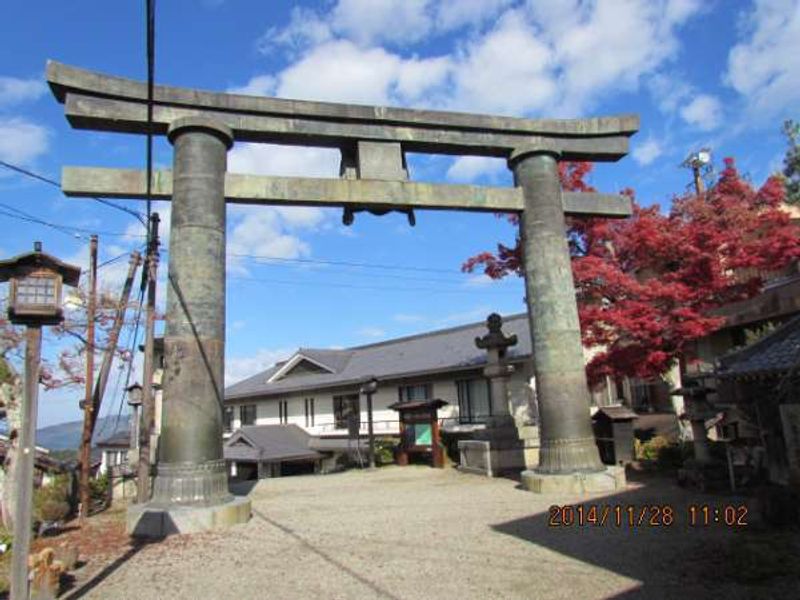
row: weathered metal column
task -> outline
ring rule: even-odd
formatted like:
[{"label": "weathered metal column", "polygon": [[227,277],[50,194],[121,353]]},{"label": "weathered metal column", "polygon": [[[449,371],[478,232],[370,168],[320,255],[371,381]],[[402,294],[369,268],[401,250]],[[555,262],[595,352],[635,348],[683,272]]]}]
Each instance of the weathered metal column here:
[{"label": "weathered metal column", "polygon": [[153,498],[153,505],[171,505],[211,506],[230,500],[222,448],[222,409],[224,377],[225,293],[225,233],[226,215],[224,184],[228,151],[233,142],[232,132],[224,125],[206,117],[185,117],[175,121],[169,128],[168,137],[174,147],[173,190],[169,253],[166,327],[164,344],[165,358],[162,425]]},{"label": "weathered metal column", "polygon": [[592,431],[589,409],[589,400],[573,279],[567,242],[558,168],[559,153],[544,143],[540,146],[515,150],[508,161],[514,174],[515,184],[523,189],[524,207],[520,224],[522,240],[526,293],[533,346],[534,364],[540,420],[541,447],[539,465],[535,473],[561,475],[604,471]]}]

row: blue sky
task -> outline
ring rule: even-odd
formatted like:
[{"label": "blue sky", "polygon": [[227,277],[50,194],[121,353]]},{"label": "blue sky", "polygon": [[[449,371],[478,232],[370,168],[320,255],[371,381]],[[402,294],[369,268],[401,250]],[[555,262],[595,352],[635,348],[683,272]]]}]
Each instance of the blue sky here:
[{"label": "blue sky", "polygon": [[[717,164],[728,155],[758,184],[780,166],[785,144],[779,131],[783,119],[800,117],[800,4],[794,0],[713,1],[685,0],[532,1],[488,0],[353,0],[261,3],[230,0],[178,0],[157,3],[156,79],[158,83],[241,93],[538,117],[574,117],[635,112],[641,116],[641,130],[632,140],[632,154],[618,163],[598,165],[591,182],[606,193],[632,186],[643,204],[667,204],[691,182],[690,172],[678,166],[690,151],[710,146]],[[227,375],[229,383],[265,368],[300,346],[323,347],[351,346],[481,319],[489,312],[524,311],[522,283],[515,279],[498,282],[459,273],[460,264],[471,255],[514,240],[511,225],[489,214],[417,212],[417,227],[410,228],[402,215],[358,215],[352,228],[343,228],[339,209],[230,207],[228,237]],[[66,3],[7,3],[0,28],[0,159],[57,179],[62,165],[144,167],[145,140],[137,136],[71,130],[43,81],[44,62],[49,59],[142,81],[146,78],[144,2],[75,1]],[[141,245],[141,228],[131,217],[92,201],[63,198],[58,190],[0,169],[0,203],[61,225],[100,232],[100,260],[106,260]],[[337,176],[338,154],[329,150],[237,145],[228,159],[232,171],[287,175]],[[411,156],[412,179],[510,186],[511,178],[503,162],[489,159]],[[1,214],[0,257],[27,251],[36,238],[59,257],[85,266],[88,241]],[[43,394],[40,425],[79,418],[76,390]],[[101,284],[111,291],[120,287],[125,259],[102,269]],[[161,139],[156,144],[156,166],[170,166],[171,148]],[[119,397],[111,395],[102,412],[116,415]],[[279,259],[255,261],[242,253]],[[143,205],[133,201],[120,203],[142,211]],[[156,207],[168,219],[168,203]],[[329,263],[367,263],[360,267]]]}]

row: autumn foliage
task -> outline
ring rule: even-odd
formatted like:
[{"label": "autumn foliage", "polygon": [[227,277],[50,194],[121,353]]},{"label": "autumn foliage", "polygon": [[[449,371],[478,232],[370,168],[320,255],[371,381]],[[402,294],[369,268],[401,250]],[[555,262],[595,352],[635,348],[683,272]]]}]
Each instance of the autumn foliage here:
[{"label": "autumn foliage", "polygon": [[[590,383],[600,382],[604,376],[654,377],[665,373],[694,340],[712,333],[724,324],[724,319],[714,314],[716,307],[754,296],[764,287],[763,271],[781,271],[800,257],[800,238],[787,213],[780,209],[787,193],[782,178],[775,176],[757,190],[740,176],[732,159],[727,159],[717,182],[707,193],[674,198],[669,214],[662,214],[657,206],[642,209],[634,200],[634,216],[624,220],[594,219],[570,220],[568,231],[584,346],[602,348],[587,367]],[[519,237],[513,248],[499,244],[496,253],[482,253],[464,262],[463,270],[472,271],[481,267],[489,277],[500,278],[512,273],[521,274]],[[584,180],[592,165],[584,163],[565,163],[561,169],[562,186],[567,190],[590,191]]]}]

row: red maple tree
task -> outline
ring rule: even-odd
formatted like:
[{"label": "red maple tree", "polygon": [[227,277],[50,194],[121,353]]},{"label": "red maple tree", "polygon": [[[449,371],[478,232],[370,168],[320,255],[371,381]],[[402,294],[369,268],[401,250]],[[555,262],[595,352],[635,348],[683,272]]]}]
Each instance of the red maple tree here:
[{"label": "red maple tree", "polygon": [[[669,214],[662,214],[657,206],[644,209],[634,201],[633,217],[623,220],[597,219],[568,219],[568,235],[584,346],[601,349],[586,367],[590,384],[598,384],[605,376],[650,378],[664,374],[684,354],[690,343],[724,326],[725,319],[713,313],[717,307],[754,296],[764,287],[763,272],[781,270],[800,258],[800,237],[788,214],[780,208],[786,197],[785,185],[779,176],[770,177],[758,190],[740,176],[732,159],[727,159],[717,182],[708,192],[674,197]],[[468,273],[480,268],[493,279],[516,273],[521,276],[521,247],[518,233],[514,248],[499,243],[496,253],[485,252],[468,259],[461,268]],[[586,163],[563,163],[560,172],[563,188],[570,191],[591,191],[585,180],[593,165]],[[512,214],[508,219],[516,224],[519,218]],[[631,189],[624,192],[633,198]]]}]

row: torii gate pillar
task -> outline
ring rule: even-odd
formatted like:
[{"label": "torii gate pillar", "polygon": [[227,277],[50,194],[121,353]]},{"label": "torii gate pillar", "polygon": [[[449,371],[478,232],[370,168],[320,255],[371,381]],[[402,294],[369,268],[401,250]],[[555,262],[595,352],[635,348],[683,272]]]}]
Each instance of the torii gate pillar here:
[{"label": "torii gate pillar", "polygon": [[168,138],[174,147],[174,186],[171,216],[163,388],[162,426],[152,501],[144,505],[134,505],[129,513],[128,530],[138,537],[159,537],[172,533],[189,533],[217,528],[247,521],[250,516],[250,501],[246,498],[234,498],[228,491],[227,473],[221,447],[224,385],[226,218],[224,187],[228,151],[233,143],[233,134],[227,126],[209,117],[193,116],[176,119],[168,129]]},{"label": "torii gate pillar", "polygon": [[516,186],[523,188],[524,206],[520,223],[526,293],[531,334],[541,439],[539,467],[522,473],[522,484],[532,491],[543,493],[609,491],[624,487],[625,472],[616,467],[607,468],[601,462],[589,419],[589,401],[575,291],[567,242],[558,165],[559,152],[546,144],[516,149],[509,159]]}]

